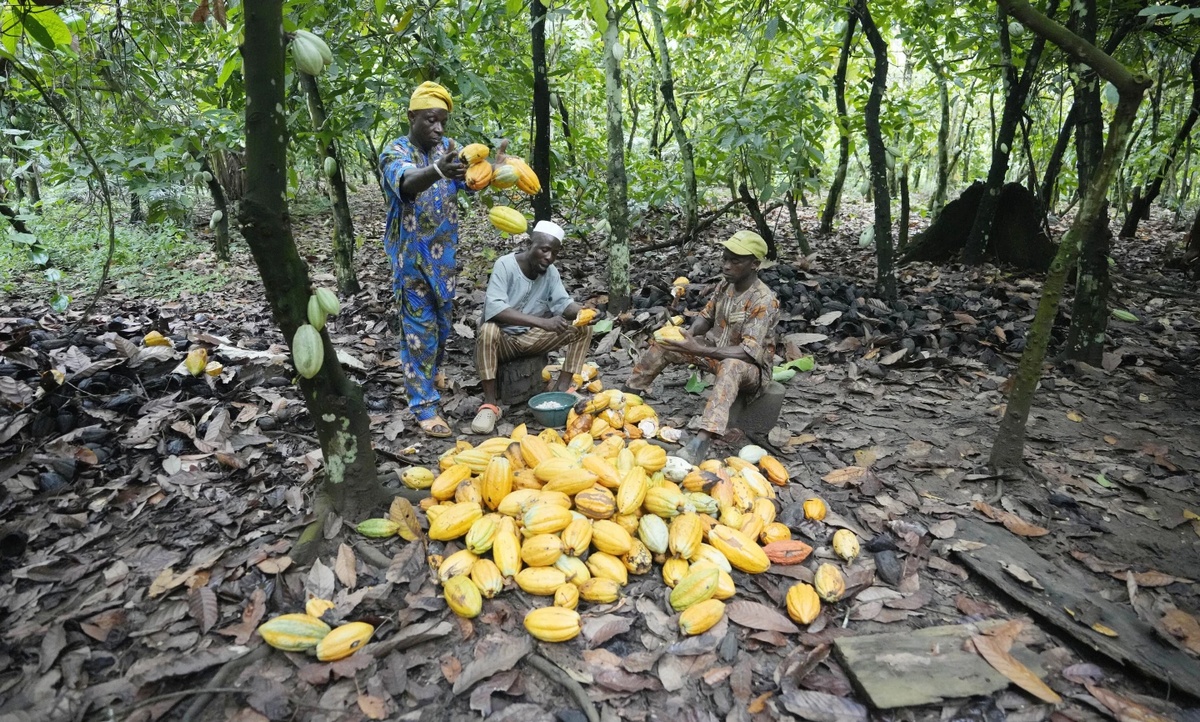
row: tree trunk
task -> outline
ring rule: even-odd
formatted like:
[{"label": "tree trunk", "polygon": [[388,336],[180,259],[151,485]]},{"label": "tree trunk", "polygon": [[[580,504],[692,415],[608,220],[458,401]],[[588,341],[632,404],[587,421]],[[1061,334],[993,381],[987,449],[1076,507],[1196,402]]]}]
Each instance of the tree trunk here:
[{"label": "tree trunk", "polygon": [[345,295],[357,294],[360,288],[354,269],[355,237],[352,218],[348,203],[343,164],[331,130],[328,126],[327,117],[316,77],[298,71],[306,96],[309,113],[314,132],[320,143],[319,152],[321,160],[322,174],[327,159],[332,159],[335,166],[335,172],[327,178],[327,191],[331,204],[334,218],[333,259],[339,292]]},{"label": "tree trunk", "polygon": [[1178,153],[1188,138],[1200,114],[1200,47],[1191,58],[1190,66],[1192,85],[1192,98],[1190,107],[1183,123],[1175,135],[1169,148],[1154,174],[1150,179],[1143,194],[1133,202],[1127,214],[1119,235],[1125,238],[1133,237],[1141,219],[1148,216],[1150,207],[1159,194],[1164,180],[1168,175]]},{"label": "tree trunk", "polygon": [[794,182],[793,187],[785,196],[785,200],[789,213],[789,219],[796,239],[802,254],[806,256],[811,254],[811,248],[807,237],[804,232],[798,217],[797,206],[797,192],[796,187],[799,185]]},{"label": "tree trunk", "polygon": [[1101,215],[1109,185],[1115,175],[1148,81],[1144,76],[1134,76],[1122,65],[1062,26],[1034,10],[1026,0],[999,0],[1001,5],[1029,29],[1053,42],[1078,62],[1086,64],[1116,87],[1120,98],[1109,132],[1102,159],[1069,231],[1060,243],[1045,284],[1016,374],[1014,383],[989,460],[991,467],[999,469],[1018,467],[1022,464],[1026,426],[1035,391],[1042,373],[1042,366],[1068,271],[1082,237]]},{"label": "tree trunk", "polygon": [[[286,202],[288,131],[285,104],[282,0],[260,0],[245,7],[245,41],[242,48],[246,94],[246,139],[247,187],[239,218],[242,232],[257,265],[272,313],[285,338],[291,340],[298,327],[307,322],[307,302],[312,290],[307,267],[294,244]],[[359,387],[345,375],[326,331],[321,331],[325,361],[319,373],[311,379],[299,378],[299,385],[314,424],[324,457],[324,480],[314,505],[318,515],[313,527],[323,526],[329,509],[352,521],[378,515],[389,497],[378,480],[368,416]],[[323,533],[304,533],[291,556],[305,564],[318,553]]]},{"label": "tree trunk", "polygon": [[[972,265],[979,265],[984,261],[998,204],[1000,191],[1006,176],[1018,124],[1028,90],[1031,86],[1045,41],[1042,37],[1035,38],[1026,57],[1024,70],[1019,78],[1013,64],[1007,15],[1002,8],[998,8],[997,15],[1005,97],[1000,124],[996,130],[990,166],[985,186],[985,191],[964,248],[964,261]],[[1057,0],[1050,0],[1050,12],[1057,4]]]},{"label": "tree trunk", "polygon": [[543,2],[536,0],[531,3],[531,35],[533,70],[533,106],[534,134],[531,166],[541,183],[541,191],[531,199],[536,220],[550,220],[552,214],[550,152],[550,95],[545,47],[546,7]]},{"label": "tree trunk", "polygon": [[629,268],[629,260],[627,182],[624,153],[621,67],[615,51],[619,44],[619,28],[620,12],[614,0],[608,0],[606,9],[607,25],[603,34],[606,89],[608,162],[607,167],[609,242],[608,276],[609,295],[608,312],[619,313],[629,308],[631,295]]},{"label": "tree trunk", "polygon": [[748,185],[744,181],[739,184],[739,193],[742,201],[754,221],[759,234],[767,244],[768,250],[767,258],[773,260],[777,259],[778,255],[777,247],[773,231],[759,205],[756,197],[750,193]]},{"label": "tree trunk", "polygon": [[27,174],[27,180],[30,205],[36,215],[41,215],[43,211],[41,201],[39,175],[35,166]]},{"label": "tree trunk", "polygon": [[145,222],[145,212],[142,206],[140,194],[131,190],[130,195],[130,207],[129,224],[139,224]]},{"label": "tree trunk", "polygon": [[577,167],[574,143],[572,138],[568,112],[561,95],[556,93],[554,97],[557,101],[557,107],[560,117],[563,135],[568,147],[568,159],[572,167]]},{"label": "tree trunk", "polygon": [[944,65],[934,58],[934,54],[931,50],[930,58],[938,86],[938,94],[940,110],[940,119],[938,133],[936,184],[930,200],[930,221],[936,220],[946,202],[947,188],[950,174],[949,151],[950,114],[948,82]]},{"label": "tree trunk", "polygon": [[837,109],[836,123],[839,135],[839,159],[834,178],[831,184],[819,226],[819,233],[828,235],[832,230],[832,223],[837,214],[848,168],[850,141],[848,112],[845,97],[845,88],[848,64],[853,44],[853,37],[858,17],[852,8],[848,15],[836,72],[834,89]]},{"label": "tree trunk", "polygon": [[1053,209],[1056,193],[1057,177],[1061,169],[1063,159],[1071,138],[1078,114],[1078,102],[1076,99],[1072,104],[1060,130],[1054,147],[1047,163],[1040,194],[1041,205],[1049,212]]},{"label": "tree trunk", "polygon": [[908,163],[906,162],[899,166],[899,185],[901,202],[898,235],[898,247],[901,252],[906,248],[908,243],[910,216],[910,198],[908,178]]},{"label": "tree trunk", "polygon": [[874,64],[871,88],[864,114],[869,154],[871,187],[874,191],[874,227],[877,263],[877,289],[884,298],[891,300],[896,298],[896,282],[893,264],[893,249],[891,221],[890,196],[887,183],[887,162],[880,122],[880,111],[888,73],[887,45],[875,25],[866,0],[856,0],[855,9],[874,56]]},{"label": "tree trunk", "polygon": [[219,261],[230,261],[229,228],[229,209],[225,193],[207,158],[201,157],[201,169],[208,174],[207,186],[214,206],[214,211],[219,211],[221,215],[214,228],[214,251]]},{"label": "tree trunk", "polygon": [[661,14],[656,2],[652,0],[649,4],[650,12],[658,46],[659,58],[660,87],[665,106],[676,141],[679,146],[684,176],[684,212],[685,218],[684,235],[685,243],[693,240],[698,219],[698,196],[692,143],[686,132],[676,104],[672,66],[670,61],[668,45],[663,29]]},{"label": "tree trunk", "polygon": [[[1111,287],[1108,262],[1110,239],[1108,227],[1108,207],[1106,202],[1101,206],[1100,215],[1087,226],[1082,226],[1077,268],[1076,289],[1064,353],[1066,357],[1098,366],[1101,361],[1108,318],[1107,297]],[[1093,71],[1082,65],[1074,65],[1078,78],[1076,92],[1081,112],[1076,138],[1076,153],[1080,192],[1086,193],[1096,175],[1104,153],[1104,126],[1101,99],[1101,78]],[[1077,31],[1082,39],[1094,44],[1098,25],[1096,0],[1075,0],[1072,4]],[[1117,179],[1122,158],[1113,161],[1117,167]]]}]

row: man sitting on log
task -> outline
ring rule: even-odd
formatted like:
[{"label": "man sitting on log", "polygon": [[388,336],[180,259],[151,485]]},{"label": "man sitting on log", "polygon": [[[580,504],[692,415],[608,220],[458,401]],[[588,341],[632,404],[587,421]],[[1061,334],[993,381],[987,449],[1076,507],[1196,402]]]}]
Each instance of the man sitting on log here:
[{"label": "man sitting on log", "polygon": [[496,382],[499,363],[516,358],[539,355],[567,345],[566,356],[555,388],[559,391],[569,391],[574,374],[581,372],[593,336],[590,322],[572,325],[583,309],[566,291],[554,262],[561,250],[564,230],[556,224],[548,221],[539,221],[532,230],[527,248],[498,258],[491,272],[476,341],[476,364],[483,388],[484,401],[472,423],[472,432],[490,435],[500,414]]},{"label": "man sitting on log", "polygon": [[775,347],[775,331],[779,314],[779,302],[773,291],[758,279],[757,271],[768,250],[762,237],[750,231],[739,231],[723,243],[722,279],[705,307],[687,329],[681,329],[681,339],[654,341],[639,357],[625,386],[628,391],[644,395],[660,372],[672,364],[694,364],[715,374],[716,379],[701,419],[701,430],[677,455],[695,464],[704,459],[712,438],[725,434],[731,407],[740,392],[758,393],[769,380]]}]

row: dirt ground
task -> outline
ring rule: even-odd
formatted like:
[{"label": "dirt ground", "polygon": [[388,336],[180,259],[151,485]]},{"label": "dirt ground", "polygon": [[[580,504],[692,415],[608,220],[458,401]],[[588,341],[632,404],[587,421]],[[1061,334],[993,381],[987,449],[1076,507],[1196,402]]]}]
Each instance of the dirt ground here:
[{"label": "dirt ground", "polygon": [[[584,634],[559,646],[532,642],[520,625],[525,611],[545,603],[514,589],[488,601],[475,621],[449,612],[424,557],[458,547],[362,539],[347,518],[319,563],[301,570],[285,555],[311,514],[312,487],[321,476],[319,448],[244,249],[231,265],[228,292],[162,302],[110,293],[74,336],[33,297],[0,303],[0,610],[0,720],[128,719],[313,720],[579,719],[686,720],[998,720],[1197,719],[1197,703],[1184,678],[1200,679],[1200,493],[1200,324],[1195,283],[1161,266],[1163,247],[1181,234],[1157,217],[1134,242],[1116,242],[1113,306],[1136,314],[1138,322],[1111,321],[1103,367],[1059,362],[1046,371],[1029,425],[1026,478],[997,478],[984,468],[1040,282],[993,268],[915,265],[900,269],[900,301],[887,305],[872,292],[873,259],[856,241],[868,209],[850,207],[841,231],[812,241],[816,257],[801,259],[791,239],[781,239],[781,264],[763,274],[785,299],[779,354],[786,360],[812,354],[816,367],[789,380],[784,411],[772,433],[747,439],[734,434],[709,455],[722,458],[749,441],[768,447],[788,468],[792,483],[778,491],[778,517],[816,550],[805,564],[734,576],[738,591],[723,622],[698,638],[679,637],[658,570],[634,578],[613,605],[582,605]],[[876,711],[837,640],[1014,619],[1000,634],[1062,700],[1053,704],[1013,684],[916,706]],[[385,476],[416,463],[432,467],[449,442],[422,438],[404,408],[378,200],[360,196],[355,201],[362,293],[348,300],[330,331],[348,369],[363,383]],[[685,307],[694,313],[716,275],[716,243],[737,228],[734,217],[718,223],[697,247],[633,256],[637,306],[595,344],[603,383],[618,386],[649,333],[670,313],[664,290],[678,274],[693,279]],[[494,232],[472,219],[464,232],[456,335],[447,348],[446,414],[464,439],[481,394],[471,368],[472,335],[491,259],[506,251]],[[376,624],[372,647],[341,662],[327,664],[265,648],[253,630],[266,618],[301,609],[307,593],[337,601],[336,617]],[[864,554],[844,567],[849,593],[805,628],[783,616],[786,591],[834,557],[828,538],[837,527],[856,532]],[[1026,591],[1007,590],[980,573],[970,529],[986,524],[1068,573],[1050,579],[1015,564],[1003,570]],[[1124,614],[1179,664],[1171,680],[1113,661],[1110,644],[1135,644],[1130,634],[1100,635]],[[570,239],[558,266],[577,299],[604,303],[603,259],[595,243]],[[686,430],[703,407],[704,396],[686,391],[687,369],[663,375],[653,402],[664,424]],[[295,229],[319,281],[332,286],[327,217],[299,218]],[[1073,636],[1051,621],[1037,587],[1093,599]],[[185,350],[198,342],[226,367],[219,377],[195,379],[177,372]],[[138,342],[153,327],[179,342],[163,355],[138,356]],[[803,518],[802,501],[821,496],[832,511],[823,523]],[[521,409],[507,409],[498,433],[531,418]],[[910,687],[935,684],[936,676],[912,673]]]}]

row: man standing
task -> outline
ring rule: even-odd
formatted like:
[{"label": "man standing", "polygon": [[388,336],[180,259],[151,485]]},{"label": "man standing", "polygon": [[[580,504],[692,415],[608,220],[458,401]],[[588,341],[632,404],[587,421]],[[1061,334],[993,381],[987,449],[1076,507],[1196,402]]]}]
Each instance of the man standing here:
[{"label": "man standing", "polygon": [[451,436],[451,429],[439,412],[440,397],[435,382],[451,329],[456,270],[455,254],[458,241],[457,192],[467,189],[464,179],[466,170],[455,143],[443,136],[453,102],[448,90],[436,83],[424,82],[412,93],[408,113],[410,132],[392,142],[379,157],[388,209],[384,242],[393,271],[393,292],[399,307],[400,325],[399,355],[405,377],[409,408],[426,434],[439,438]]},{"label": "man standing", "polygon": [[716,379],[701,419],[701,430],[677,455],[695,464],[704,459],[713,436],[722,436],[726,430],[731,406],[741,391],[759,392],[770,377],[775,347],[775,331],[779,314],[779,303],[773,291],[758,279],[757,271],[768,250],[765,242],[757,233],[740,230],[723,243],[722,280],[717,286],[710,300],[688,329],[682,331],[683,341],[653,341],[637,360],[625,388],[635,393],[645,393],[661,371],[671,364],[695,364],[715,374]]},{"label": "man standing", "polygon": [[476,364],[483,388],[484,400],[472,424],[472,432],[490,435],[500,414],[496,385],[498,363],[510,359],[541,354],[567,345],[566,357],[556,385],[558,391],[568,391],[573,375],[581,372],[592,337],[591,325],[572,326],[582,308],[566,291],[554,263],[562,247],[563,229],[550,221],[538,221],[531,234],[528,246],[523,250],[502,256],[495,262],[489,281],[476,343]]}]

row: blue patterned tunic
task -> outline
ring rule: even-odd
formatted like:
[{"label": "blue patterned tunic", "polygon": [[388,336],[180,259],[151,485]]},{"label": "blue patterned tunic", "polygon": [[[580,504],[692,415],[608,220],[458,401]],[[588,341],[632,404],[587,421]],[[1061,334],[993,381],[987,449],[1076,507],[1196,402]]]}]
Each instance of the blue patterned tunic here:
[{"label": "blue patterned tunic", "polygon": [[405,171],[427,167],[451,151],[451,141],[445,138],[427,155],[412,143],[406,135],[389,144],[379,157],[388,207],[384,243],[393,271],[393,292],[398,303],[401,326],[399,353],[405,376],[409,407],[420,422],[437,415],[440,396],[434,382],[451,329],[456,277],[456,249],[458,241],[457,192],[466,189],[465,182],[439,179],[414,199],[403,197],[400,190]]}]

